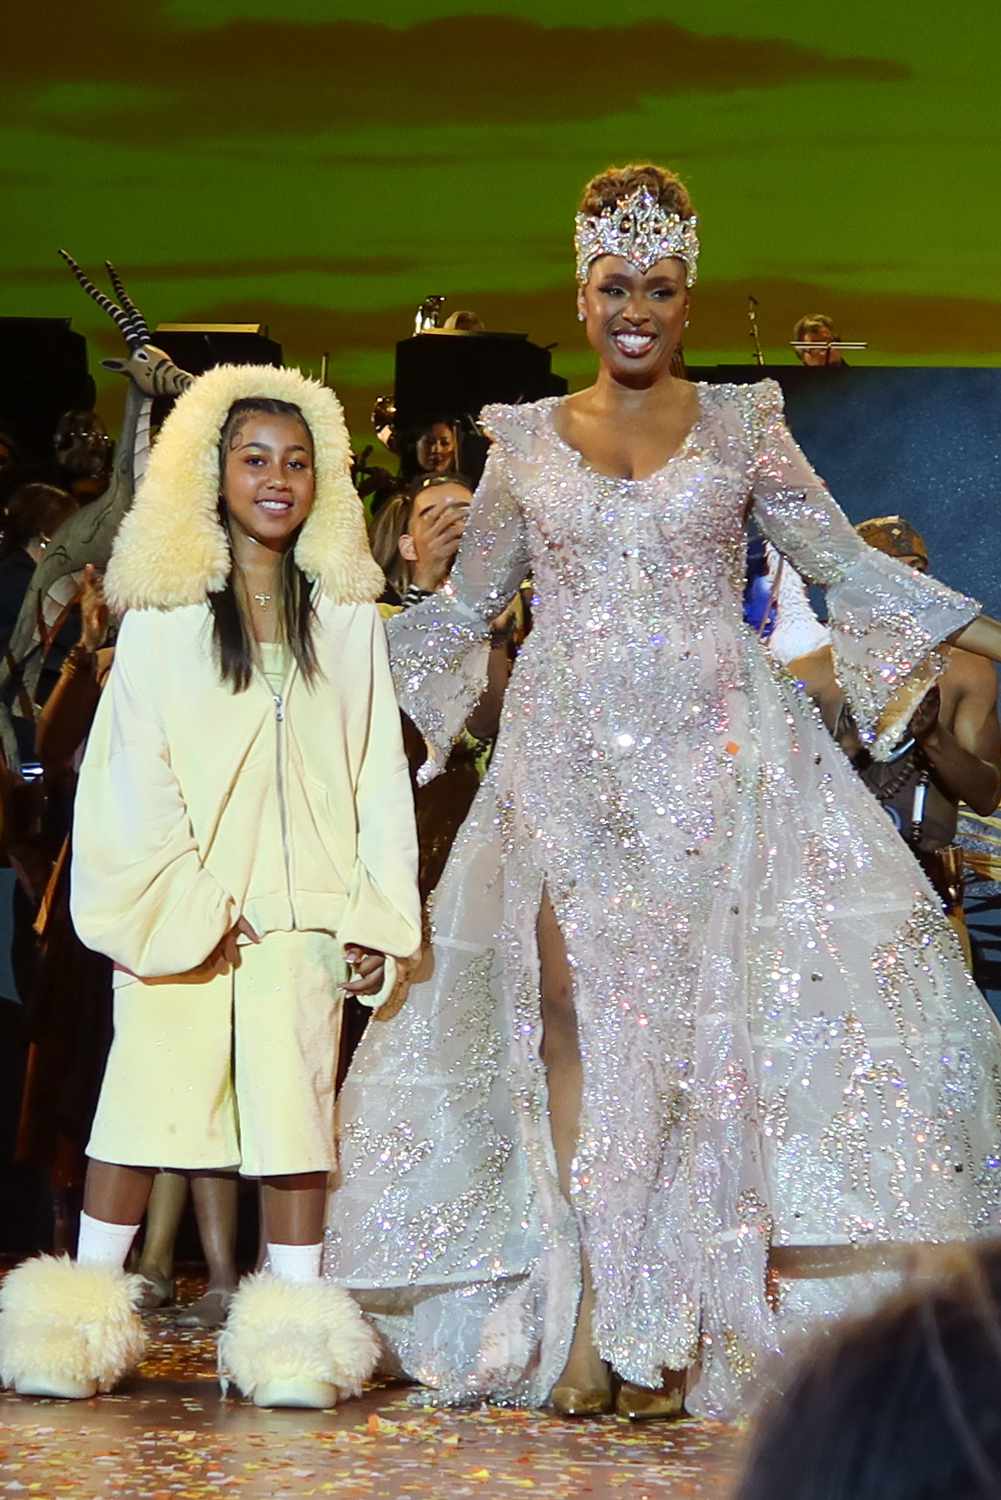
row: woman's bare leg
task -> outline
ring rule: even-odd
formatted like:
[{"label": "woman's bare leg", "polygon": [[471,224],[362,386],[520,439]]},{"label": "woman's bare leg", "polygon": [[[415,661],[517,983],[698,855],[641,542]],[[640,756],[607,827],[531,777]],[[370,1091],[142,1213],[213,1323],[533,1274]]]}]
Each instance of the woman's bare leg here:
[{"label": "woman's bare leg", "polygon": [[235,1261],[238,1203],[238,1179],[234,1172],[197,1172],[192,1174],[191,1187],[200,1241],[208,1270],[208,1291],[225,1293],[234,1290],[238,1279]]},{"label": "woman's bare leg", "polygon": [[191,1191],[201,1246],[208,1270],[207,1290],[193,1302],[184,1306],[176,1317],[177,1326],[210,1329],[219,1327],[224,1323],[231,1298],[238,1280],[235,1259],[238,1201],[238,1180],[234,1171],[196,1171],[191,1173]]},{"label": "woman's bare leg", "polygon": [[188,1194],[187,1176],[182,1172],[163,1170],[156,1173],[148,1202],[142,1251],[136,1268],[139,1274],[165,1282],[172,1280],[174,1272],[174,1258],[176,1241]]},{"label": "woman's bare leg", "polygon": [[[541,1055],[547,1072],[550,1126],[561,1192],[570,1203],[571,1170],[578,1143],[582,1093],[582,1075],[572,977],[563,937],[547,893],[544,889],[537,926],[543,1032]],[[587,1253],[581,1250],[582,1293],[574,1339],[559,1383],[582,1390],[600,1390],[609,1388],[609,1372],[594,1346],[592,1328],[594,1293]]]}]

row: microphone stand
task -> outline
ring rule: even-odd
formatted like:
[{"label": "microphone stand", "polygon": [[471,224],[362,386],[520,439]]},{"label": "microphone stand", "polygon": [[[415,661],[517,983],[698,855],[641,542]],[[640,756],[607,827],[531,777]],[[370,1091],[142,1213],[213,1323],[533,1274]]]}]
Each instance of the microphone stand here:
[{"label": "microphone stand", "polygon": [[764,366],[765,362],[759,336],[757,316],[758,299],[752,294],[748,294],[748,317],[750,325],[750,331],[756,364],[760,367]]}]

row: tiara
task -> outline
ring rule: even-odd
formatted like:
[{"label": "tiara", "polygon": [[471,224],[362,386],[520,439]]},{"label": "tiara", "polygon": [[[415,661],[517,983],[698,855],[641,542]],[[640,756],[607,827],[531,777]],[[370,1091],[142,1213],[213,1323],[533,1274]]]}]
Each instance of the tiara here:
[{"label": "tiara", "polygon": [[681,259],[686,265],[686,285],[690,288],[696,282],[699,247],[696,214],[686,219],[675,213],[666,213],[646,186],[641,186],[630,195],[607,207],[598,216],[578,212],[575,221],[575,244],[578,283],[584,285],[592,262],[602,255],[622,256],[645,273],[659,260],[674,257]]}]

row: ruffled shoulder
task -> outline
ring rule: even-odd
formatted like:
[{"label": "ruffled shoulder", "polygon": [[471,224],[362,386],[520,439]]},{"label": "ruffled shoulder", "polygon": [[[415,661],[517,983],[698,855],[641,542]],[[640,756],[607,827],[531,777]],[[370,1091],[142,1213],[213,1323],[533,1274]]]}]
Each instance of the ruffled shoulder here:
[{"label": "ruffled shoulder", "polygon": [[784,395],[781,387],[777,381],[771,378],[738,387],[736,389],[743,404],[745,413],[755,433],[760,433],[771,420],[784,417]]},{"label": "ruffled shoulder", "polygon": [[481,410],[479,423],[489,436],[502,446],[523,457],[532,457],[540,440],[544,439],[551,417],[551,409],[561,397],[548,397],[532,403],[516,404],[490,403]]}]

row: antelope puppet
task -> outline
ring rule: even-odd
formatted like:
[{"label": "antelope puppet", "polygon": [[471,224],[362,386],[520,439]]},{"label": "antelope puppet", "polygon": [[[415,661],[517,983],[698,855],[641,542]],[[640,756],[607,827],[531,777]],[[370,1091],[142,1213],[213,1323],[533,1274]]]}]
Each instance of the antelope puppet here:
[{"label": "antelope puppet", "polygon": [[145,471],[150,444],[150,421],[153,399],[158,396],[177,396],[189,387],[194,377],[177,367],[167,354],[152,344],[146,320],[129,295],[115,268],[107,261],[106,268],[118,303],[106,297],[65,250],[59,252],[85,292],[111,317],[127,342],[128,358],[102,360],[103,367],[128,377],[124,418],[109,487],[100,498],[82,508],[57,531],[36,569],[9,642],[7,659],[0,661],[0,746],[9,765],[17,768],[19,760],[14,733],[11,702],[19,682],[32,701],[46,652],[43,631],[48,631],[78,593],[79,579],[87,562],[101,569],[107,564],[116,532]]}]

